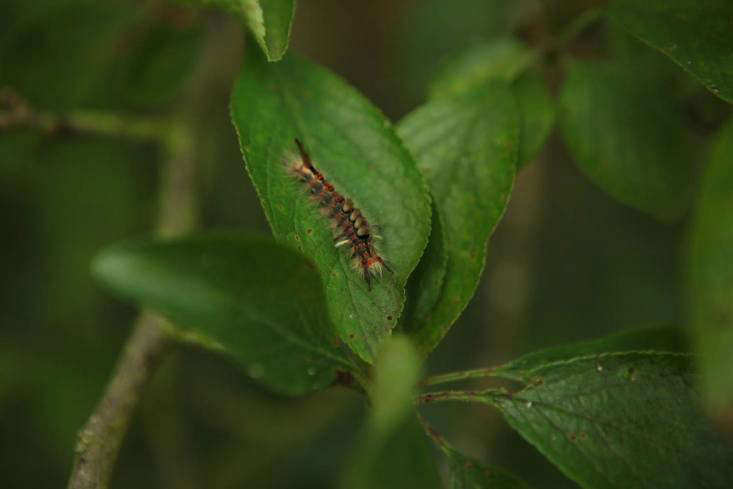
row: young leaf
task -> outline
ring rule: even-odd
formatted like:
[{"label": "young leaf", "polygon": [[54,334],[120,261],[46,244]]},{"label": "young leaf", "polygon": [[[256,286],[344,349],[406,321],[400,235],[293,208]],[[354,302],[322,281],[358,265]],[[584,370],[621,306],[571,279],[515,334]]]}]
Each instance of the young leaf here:
[{"label": "young leaf", "polygon": [[279,61],[284,55],[287,50],[290,38],[290,33],[295,11],[295,0],[240,0],[249,28],[269,61]]},{"label": "young leaf", "polygon": [[561,123],[563,135],[578,167],[597,185],[619,201],[646,212],[663,221],[678,220],[686,211],[690,203],[694,165],[697,160],[697,148],[680,111],[666,88],[670,80],[641,74],[642,66],[625,66],[621,63],[602,62],[575,62],[571,66],[560,97]]},{"label": "young leaf", "polygon": [[299,254],[267,239],[212,235],[157,241],[140,241],[113,246],[100,253],[93,262],[93,272],[97,278],[122,295],[142,305],[159,311],[173,321],[183,337],[207,347],[222,350],[247,369],[248,373],[274,390],[285,394],[296,395],[319,389],[333,382],[337,370],[356,371],[356,366],[338,346],[338,341],[326,313],[321,284],[312,265]]},{"label": "young leaf", "polygon": [[[233,122],[237,130],[247,169],[255,186],[274,234],[278,240],[295,246],[314,261],[323,277],[329,312],[341,338],[365,360],[371,362],[380,343],[395,325],[404,304],[404,285],[425,247],[430,227],[430,205],[425,185],[411,157],[383,115],[344,81],[323,69],[302,59],[290,57],[277,64],[268,64],[257,58],[247,61],[231,99]],[[296,151],[295,137],[303,142],[317,167],[341,194],[351,198],[381,238],[375,242],[391,271],[372,279],[371,290],[358,269],[354,271],[349,250],[335,248],[330,223],[308,196],[305,186],[294,178],[287,167]]]},{"label": "young leaf", "polygon": [[611,19],[622,26],[632,34],[669,57],[676,63],[695,77],[713,93],[727,101],[733,103],[733,32],[731,21],[733,17],[733,3],[729,0],[649,0],[645,1],[629,0],[617,0],[612,2],[608,10]]},{"label": "young leaf", "polygon": [[264,53],[268,61],[272,62],[279,61],[285,54],[288,48],[296,4],[296,0],[183,0],[187,2],[217,6],[231,11],[243,16],[252,34]]},{"label": "young leaf", "polygon": [[698,396],[693,387],[696,381],[689,355],[665,352],[629,352],[578,356],[536,365],[526,373],[527,387],[515,393],[486,392],[484,401],[498,407],[514,428],[572,479],[587,489],[618,489],[631,487],[665,489],[697,487],[722,489],[729,487],[733,477],[733,445],[721,438],[698,406]]},{"label": "young leaf", "polygon": [[554,103],[541,76],[537,69],[528,69],[536,59],[536,53],[520,42],[510,38],[479,44],[463,52],[441,70],[430,85],[429,92],[431,98],[454,95],[467,91],[489,80],[504,80],[512,82],[512,90],[517,101],[520,121],[520,130],[519,163],[520,167],[532,161],[544,144],[554,124],[555,114]]},{"label": "young leaf", "polygon": [[[411,150],[430,186],[442,233],[435,233],[424,256],[423,273],[415,278],[410,287],[416,303],[434,303],[432,308],[412,308],[414,315],[404,319],[405,330],[414,338],[421,353],[426,354],[434,349],[463,310],[475,291],[485,261],[487,241],[506,208],[515,176],[519,139],[519,132],[515,103],[508,82],[491,81],[459,95],[434,99],[407,116],[399,125],[400,135]],[[433,273],[436,268],[445,267],[445,273],[437,273],[434,282],[423,280],[426,273]],[[442,247],[446,256],[436,251],[433,247]]]},{"label": "young leaf", "polygon": [[689,267],[693,326],[693,334],[699,355],[704,393],[714,410],[733,412],[733,164],[733,123],[729,123],[720,135],[709,164],[703,176],[698,205],[695,211],[691,237],[691,251]]},{"label": "young leaf", "polygon": [[420,373],[420,358],[409,340],[403,336],[395,336],[385,341],[375,362],[374,381],[369,393],[372,406],[372,411],[359,447],[346,470],[341,486],[350,489],[370,489],[374,488],[393,489],[438,489],[440,485],[428,440],[421,428],[414,411],[414,396]]}]

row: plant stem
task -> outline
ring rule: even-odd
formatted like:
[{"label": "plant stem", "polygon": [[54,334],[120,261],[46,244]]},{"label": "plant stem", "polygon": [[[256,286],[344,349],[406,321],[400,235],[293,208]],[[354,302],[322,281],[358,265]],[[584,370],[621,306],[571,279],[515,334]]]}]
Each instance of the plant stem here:
[{"label": "plant stem", "polygon": [[[184,122],[171,124],[150,123],[139,121],[131,126],[123,119],[78,113],[73,117],[60,118],[46,117],[30,117],[31,127],[53,129],[59,121],[73,121],[73,127],[95,134],[125,136],[145,140],[157,141],[165,151],[165,166],[161,171],[159,197],[158,234],[166,236],[182,234],[192,229],[197,221],[196,162],[195,133],[198,122],[210,107],[210,93],[222,89],[231,82],[232,72],[237,66],[230,60],[238,58],[239,27],[231,22],[222,26],[218,20],[210,23],[199,66],[189,81],[189,90],[182,104],[187,109],[177,116]],[[129,425],[131,416],[145,387],[174,340],[164,331],[162,319],[147,311],[142,311],[100,402],[79,435],[74,466],[68,484],[68,489],[107,489],[119,450]]]},{"label": "plant stem", "polygon": [[99,404],[78,436],[75,462],[68,487],[74,489],[106,488],[121,444],[128,427],[132,413],[148,380],[156,369],[170,343],[158,324],[160,319],[151,313],[143,312],[137,320],[133,331],[118,362],[113,375]]},{"label": "plant stem", "polygon": [[[195,160],[191,132],[184,124],[168,120],[125,116],[102,112],[75,111],[62,115],[37,110],[18,94],[7,87],[0,91],[0,130],[32,129],[46,134],[63,135],[75,134],[125,138],[140,142],[152,142],[160,144],[164,149],[166,163],[161,176],[158,227],[160,235],[180,234],[192,228],[196,220],[195,177]],[[137,319],[110,381],[97,407],[79,434],[74,465],[68,487],[76,489],[106,488],[120,447],[134,410],[148,381],[161,361],[171,342],[160,326],[162,319],[151,312],[142,311]]]},{"label": "plant stem", "polygon": [[550,37],[539,44],[523,59],[521,64],[514,75],[518,77],[528,69],[541,63],[545,57],[563,49],[587,28],[599,20],[604,12],[601,8],[590,8],[577,16],[565,26],[562,29],[557,35]]},{"label": "plant stem", "polygon": [[425,386],[429,386],[460,381],[469,379],[493,377],[495,369],[493,366],[488,368],[484,368],[469,370],[453,372],[431,376],[423,380],[421,385]]},{"label": "plant stem", "polygon": [[[142,311],[137,320],[100,402],[80,433],[78,439],[75,462],[68,485],[69,489],[107,489],[117,456],[132,415],[145,387],[172,344],[172,340],[162,327],[163,319],[149,311]],[[187,131],[177,130],[172,132],[161,141],[166,153],[166,163],[161,175],[158,227],[159,234],[169,236],[183,233],[193,228],[196,219],[195,178],[195,159],[191,139]]]},{"label": "plant stem", "polygon": [[424,430],[426,434],[436,445],[444,453],[448,455],[453,447],[450,444],[433,426],[429,424],[422,414],[418,412],[417,417]]},{"label": "plant stem", "polygon": [[473,402],[486,403],[491,399],[498,396],[505,396],[508,394],[502,389],[485,389],[487,390],[475,391],[456,390],[431,392],[419,395],[416,401],[420,404],[424,404],[436,402],[456,401],[461,402]]},{"label": "plant stem", "polygon": [[134,141],[147,142],[159,142],[167,138],[169,133],[176,132],[176,122],[171,120],[151,118],[98,111],[74,111],[61,115],[50,112],[38,110],[20,95],[9,87],[0,89],[0,131],[31,129],[47,134],[58,135],[76,134],[126,138]]}]

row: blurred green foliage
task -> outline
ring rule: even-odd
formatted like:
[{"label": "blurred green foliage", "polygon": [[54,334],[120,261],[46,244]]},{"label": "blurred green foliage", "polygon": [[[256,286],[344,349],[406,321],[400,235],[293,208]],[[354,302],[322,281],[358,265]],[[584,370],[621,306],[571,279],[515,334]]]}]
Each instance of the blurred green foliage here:
[{"label": "blurred green foliage", "polygon": [[[89,274],[89,261],[102,246],[122,238],[153,232],[161,149],[152,144],[80,135],[39,134],[26,130],[0,133],[0,220],[6,227],[0,253],[4,276],[0,298],[0,455],[3,487],[59,488],[68,477],[76,433],[95,405],[136,312],[98,291]],[[493,236],[479,292],[427,364],[429,372],[494,365],[536,348],[645,325],[685,322],[685,302],[679,263],[686,221],[668,225],[613,200],[577,171],[560,140],[553,136],[538,160],[520,172],[506,216]],[[195,103],[205,107],[197,136],[198,179],[202,226],[265,231],[265,221],[254,191],[243,171],[239,149],[228,119],[229,91],[236,71],[218,66],[221,88],[194,102],[187,92],[197,84],[196,69],[223,55],[236,69],[241,48],[241,22],[223,14],[163,0],[35,0],[4,0],[0,17],[0,86],[10,86],[41,110],[96,109],[138,114],[175,114]],[[336,388],[293,401],[265,392],[224,359],[193,347],[183,347],[163,365],[142,403],[122,451],[112,487],[336,487],[340,472],[360,435],[365,411],[356,395]],[[395,121],[425,99],[430,81],[456,53],[475,44],[516,34],[532,46],[554,35],[594,1],[378,0],[371,2],[324,0],[301,4],[293,30],[293,47],[344,76]],[[506,467],[537,487],[576,487],[485,408],[462,406],[426,412],[433,423],[464,453]],[[730,114],[730,109],[698,84],[662,86],[662,93],[674,99],[684,125],[705,141]],[[567,53],[549,56],[543,74],[550,87],[557,88],[567,56],[604,59],[617,48],[618,36],[600,21],[567,47]],[[228,50],[211,48],[210,39],[221,32],[233,32]],[[673,62],[635,41],[635,48],[665,67]]]}]

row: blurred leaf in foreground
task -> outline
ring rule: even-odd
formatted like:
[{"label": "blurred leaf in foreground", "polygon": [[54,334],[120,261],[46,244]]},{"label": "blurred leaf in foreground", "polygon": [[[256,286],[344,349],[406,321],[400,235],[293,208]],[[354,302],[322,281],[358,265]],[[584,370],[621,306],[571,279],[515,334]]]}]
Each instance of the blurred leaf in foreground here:
[{"label": "blurred leaf in foreground", "polygon": [[704,392],[714,411],[733,413],[733,123],[729,123],[720,134],[709,164],[704,173],[691,233],[691,249],[689,274],[691,290],[692,333],[699,356]]},{"label": "blurred leaf in foreground", "polygon": [[299,254],[267,239],[217,235],[205,235],[171,240],[134,242],[113,246],[100,253],[92,265],[96,277],[122,295],[144,306],[157,310],[174,322],[180,337],[206,347],[225,352],[246,369],[249,375],[276,391],[291,395],[298,395],[325,387],[334,381],[337,370],[355,371],[356,367],[341,348],[326,313],[321,284],[312,265]]},{"label": "blurred leaf in foreground", "polygon": [[420,358],[408,338],[404,336],[394,336],[385,342],[375,363],[373,384],[369,392],[372,408],[360,445],[347,468],[342,483],[343,489],[371,489],[375,488],[392,489],[438,489],[440,484],[428,438],[423,432],[414,410],[414,398],[420,374]]}]

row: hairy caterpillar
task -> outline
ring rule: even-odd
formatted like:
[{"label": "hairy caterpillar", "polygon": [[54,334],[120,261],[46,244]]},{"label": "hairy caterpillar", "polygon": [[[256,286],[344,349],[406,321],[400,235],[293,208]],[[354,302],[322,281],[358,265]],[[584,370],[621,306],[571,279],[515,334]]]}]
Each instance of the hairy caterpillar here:
[{"label": "hairy caterpillar", "polygon": [[294,139],[300,153],[289,162],[290,171],[295,178],[306,185],[311,198],[321,209],[323,214],[330,220],[334,233],[334,243],[337,248],[349,246],[354,269],[359,270],[370,291],[373,277],[382,275],[383,269],[392,272],[375,247],[374,240],[381,238],[374,234],[369,222],[359,209],[355,207],[353,201],[349,198],[336,191],[334,187],[314,165],[301,140]]}]

